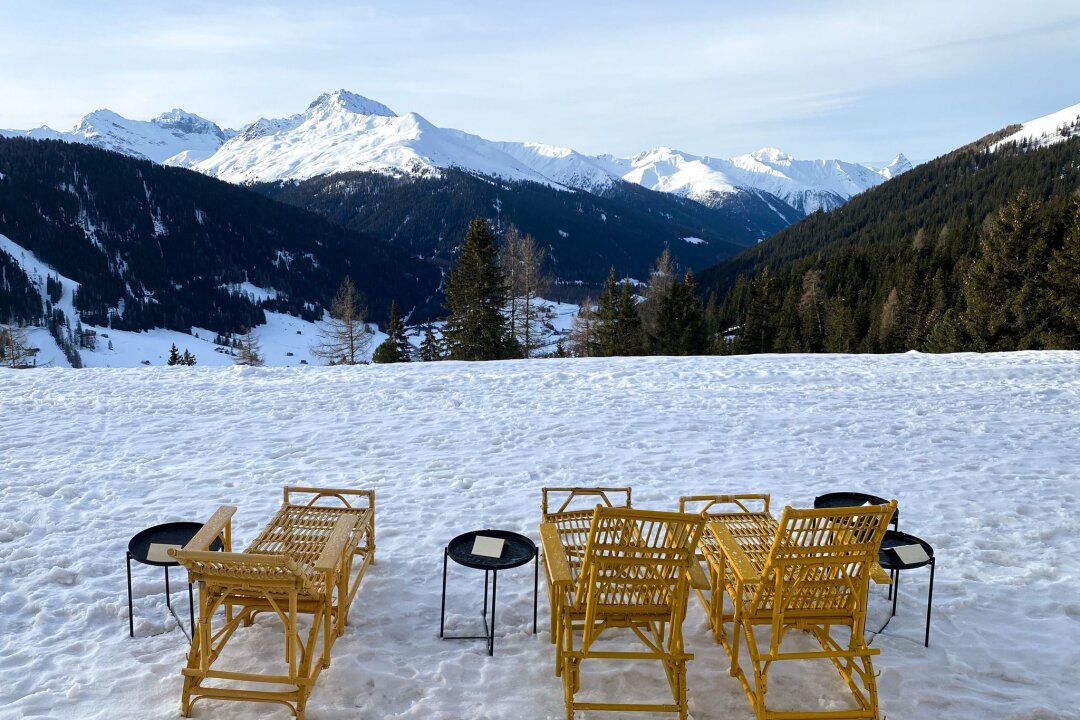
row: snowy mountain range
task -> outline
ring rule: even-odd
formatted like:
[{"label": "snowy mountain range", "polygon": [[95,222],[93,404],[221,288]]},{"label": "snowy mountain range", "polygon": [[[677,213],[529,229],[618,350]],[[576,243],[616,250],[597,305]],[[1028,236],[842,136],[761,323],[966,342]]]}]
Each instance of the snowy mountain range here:
[{"label": "snowy mountain range", "polygon": [[62,133],[44,127],[29,131],[0,131],[5,134],[81,142],[170,165],[184,166],[233,183],[274,182],[356,171],[377,171],[418,175],[453,167],[482,176],[545,184],[557,188],[602,194],[620,181],[685,197],[713,207],[743,192],[766,192],[780,199],[801,215],[834,207],[861,192],[911,168],[903,154],[881,169],[839,160],[798,160],[772,147],[729,159],[700,156],[661,147],[630,158],[585,155],[568,148],[537,143],[495,142],[459,130],[440,128],[414,112],[399,116],[383,104],[344,90],[320,95],[304,112],[282,119],[260,119],[235,132],[178,109],[147,122],[128,120],[105,109],[89,114],[70,132]]},{"label": "snowy mountain range", "polygon": [[179,109],[173,109],[149,121],[130,120],[106,109],[99,109],[87,115],[70,131],[60,132],[44,126],[29,131],[0,130],[0,136],[63,140],[88,144],[104,149],[163,164],[188,165],[211,156],[228,140],[237,134],[235,130],[224,130],[214,123],[199,116]]}]

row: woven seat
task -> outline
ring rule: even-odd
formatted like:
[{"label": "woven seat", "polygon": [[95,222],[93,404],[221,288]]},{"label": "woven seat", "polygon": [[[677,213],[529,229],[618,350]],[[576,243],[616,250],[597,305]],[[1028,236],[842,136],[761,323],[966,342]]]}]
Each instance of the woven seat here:
[{"label": "woven seat", "polygon": [[[374,494],[369,491],[286,487],[282,506],[244,553],[231,552],[231,518],[237,508],[223,505],[182,550],[172,551],[178,562],[188,569],[191,581],[199,584],[199,618],[184,671],[181,712],[186,718],[197,699],[208,698],[279,703],[287,706],[299,720],[303,719],[308,697],[321,670],[329,666],[332,644],[345,630],[349,608],[364,574],[374,557]],[[277,616],[284,628],[284,667],[275,673],[234,672],[216,666],[228,641],[241,625],[250,626],[257,614],[266,612]],[[208,552],[209,544],[221,536],[225,552]],[[310,626],[302,633],[298,616],[310,615]],[[258,683],[284,686],[289,689],[263,689]],[[311,496],[304,505],[296,501],[296,497]]]},{"label": "woven seat", "polygon": [[[871,656],[880,652],[865,645],[864,630],[868,584],[877,564],[878,550],[897,503],[893,501],[887,505],[815,510],[785,508],[779,520],[770,522],[767,513],[722,514],[708,521],[701,549],[709,565],[712,587],[710,602],[706,603],[715,636],[730,656],[730,673],[741,682],[758,720],[841,718],[878,720],[880,716]],[[850,707],[824,710],[773,710],[767,706],[768,674],[778,661],[826,660],[834,664],[850,694]],[[786,633],[795,628],[813,637],[822,649],[811,651],[780,650]],[[752,673],[743,670],[740,654],[740,638],[745,638]],[[732,612],[724,610],[725,595],[732,606]],[[841,631],[841,640],[833,637],[833,629]],[[760,634],[767,627],[767,639]]]},{"label": "woven seat", "polygon": [[[558,605],[552,605],[557,618],[556,674],[562,676],[567,718],[572,720],[576,710],[608,710],[670,712],[687,717],[686,662],[693,657],[684,651],[682,628],[695,550],[704,524],[700,517],[678,513],[645,511],[597,505],[593,510],[582,549],[576,533],[562,532],[555,521],[541,523],[541,535],[550,590]],[[581,685],[581,662],[591,659],[612,660],[660,660],[671,690],[671,703],[579,702],[574,699]],[[628,630],[634,650],[614,650],[611,643],[596,644],[601,635],[616,629]],[[563,546],[559,538],[568,537],[574,544]]]}]

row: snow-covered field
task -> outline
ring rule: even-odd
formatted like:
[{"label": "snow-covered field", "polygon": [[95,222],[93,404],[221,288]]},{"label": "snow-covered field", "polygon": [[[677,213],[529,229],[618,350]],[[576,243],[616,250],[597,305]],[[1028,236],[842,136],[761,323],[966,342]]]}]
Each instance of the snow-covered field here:
[{"label": "snow-covered field", "polygon": [[[1000,355],[596,359],[321,368],[183,368],[0,371],[0,718],[177,718],[186,641],[166,611],[160,569],[135,565],[136,639],[127,638],[124,553],[128,539],[143,527],[176,519],[206,519],[219,504],[236,504],[235,543],[245,546],[278,505],[283,484],[355,486],[377,491],[377,560],[357,595],[350,626],[308,703],[311,720],[370,718],[562,718],[565,710],[547,636],[546,599],[540,591],[540,635],[530,634],[532,573],[523,568],[501,574],[496,656],[487,658],[482,643],[438,640],[441,549],[458,532],[494,526],[536,536],[542,485],[630,484],[637,507],[671,509],[683,493],[771,491],[775,504],[809,505],[822,492],[852,488],[899,499],[903,528],[932,542],[939,557],[930,648],[921,645],[928,573],[911,570],[902,580],[898,615],[875,641],[882,710],[890,720],[975,719],[1047,720],[1080,717],[1080,512],[1080,353],[1019,353]],[[751,718],[748,704],[707,632],[703,610],[693,601],[685,627],[690,652],[689,695],[693,720]],[[597,663],[584,668],[584,687],[631,699],[666,692],[659,667]],[[480,574],[451,566],[450,631],[479,630]],[[831,671],[772,682],[770,694],[778,704],[814,702],[837,688]],[[287,718],[284,707],[201,701],[194,714],[203,718]],[[280,655],[278,630],[268,617],[246,632],[267,664]],[[888,615],[884,588],[872,588],[868,626],[877,629]]]}]

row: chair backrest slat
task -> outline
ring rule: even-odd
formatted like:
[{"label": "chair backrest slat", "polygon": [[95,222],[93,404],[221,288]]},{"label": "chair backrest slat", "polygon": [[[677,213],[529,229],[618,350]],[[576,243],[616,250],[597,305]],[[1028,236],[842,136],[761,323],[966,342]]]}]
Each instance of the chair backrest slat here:
[{"label": "chair backrest slat", "polygon": [[778,527],[762,571],[763,580],[754,591],[749,610],[753,613],[772,610],[775,614],[819,610],[856,615],[865,610],[864,604],[872,563],[876,561],[881,542],[897,503],[893,501],[886,505],[828,509],[801,509],[785,508],[778,522]]},{"label": "chair backrest slat", "polygon": [[610,611],[617,607],[631,613],[634,607],[667,607],[677,600],[685,601],[687,576],[703,526],[702,517],[681,513],[657,512],[598,506],[593,511],[575,594],[575,605],[603,606]]}]

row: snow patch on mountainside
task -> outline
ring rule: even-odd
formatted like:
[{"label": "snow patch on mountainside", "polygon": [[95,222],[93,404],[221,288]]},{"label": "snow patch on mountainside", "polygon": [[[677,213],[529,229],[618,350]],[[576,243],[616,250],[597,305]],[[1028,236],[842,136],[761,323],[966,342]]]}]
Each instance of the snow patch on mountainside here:
[{"label": "snow patch on mountainside", "polygon": [[1021,129],[992,145],[988,148],[993,151],[1006,144],[1028,141],[1035,147],[1047,146],[1080,135],[1080,103],[1045,116],[1023,123]]}]

